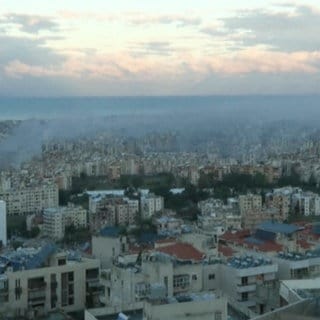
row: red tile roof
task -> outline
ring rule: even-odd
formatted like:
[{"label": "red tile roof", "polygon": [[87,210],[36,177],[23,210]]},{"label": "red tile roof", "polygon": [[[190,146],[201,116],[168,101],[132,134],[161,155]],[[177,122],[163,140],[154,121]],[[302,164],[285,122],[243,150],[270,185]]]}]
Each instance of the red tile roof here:
[{"label": "red tile roof", "polygon": [[221,236],[220,237],[221,240],[225,240],[227,242],[231,242],[235,241],[237,242],[240,240],[242,240],[247,237],[250,236],[250,231],[245,229],[246,230],[241,230],[233,232],[232,231],[228,231],[226,232]]},{"label": "red tile roof", "polygon": [[230,257],[234,255],[235,251],[231,248],[230,247],[219,244],[218,247],[218,252],[225,256],[226,257]]},{"label": "red tile roof", "polygon": [[179,260],[186,260],[201,261],[205,256],[205,254],[195,248],[190,244],[184,243],[177,243],[170,245],[157,248],[157,251],[176,257]]},{"label": "red tile roof", "polygon": [[176,241],[176,238],[163,238],[165,239],[160,239],[155,242],[157,244],[171,243]]},{"label": "red tile roof", "polygon": [[139,254],[141,252],[148,252],[152,250],[153,249],[153,245],[146,245],[142,246],[134,245],[129,245],[129,250],[128,250],[130,254]]},{"label": "red tile roof", "polygon": [[309,249],[311,248],[311,244],[305,240],[303,239],[301,240],[297,240],[297,242],[301,248],[305,249]]}]

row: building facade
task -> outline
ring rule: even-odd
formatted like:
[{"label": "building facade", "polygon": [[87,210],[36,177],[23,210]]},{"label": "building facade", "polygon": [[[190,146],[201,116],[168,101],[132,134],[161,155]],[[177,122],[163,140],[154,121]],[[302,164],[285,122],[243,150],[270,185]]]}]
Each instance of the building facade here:
[{"label": "building facade", "polygon": [[6,246],[7,244],[7,219],[6,204],[4,201],[0,200],[0,241],[2,244],[2,246]]}]

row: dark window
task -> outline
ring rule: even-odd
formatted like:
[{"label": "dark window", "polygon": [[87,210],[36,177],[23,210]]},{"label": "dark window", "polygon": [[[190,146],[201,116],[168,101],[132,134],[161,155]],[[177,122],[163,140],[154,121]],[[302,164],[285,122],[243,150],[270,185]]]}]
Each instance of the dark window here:
[{"label": "dark window", "polygon": [[248,277],[242,277],[241,282],[242,285],[248,285]]},{"label": "dark window", "polygon": [[242,301],[248,301],[248,292],[243,292],[242,295]]},{"label": "dark window", "polygon": [[215,278],[215,274],[209,274],[208,277],[209,280],[214,280]]},{"label": "dark window", "polygon": [[66,263],[66,259],[59,259],[58,262],[59,267],[61,265],[65,265]]}]

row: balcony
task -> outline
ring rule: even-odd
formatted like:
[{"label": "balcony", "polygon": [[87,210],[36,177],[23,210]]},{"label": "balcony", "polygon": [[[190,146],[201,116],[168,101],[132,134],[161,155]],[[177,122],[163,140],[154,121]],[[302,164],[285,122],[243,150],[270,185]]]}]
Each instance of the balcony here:
[{"label": "balcony", "polygon": [[55,290],[57,288],[58,284],[58,282],[56,281],[52,281],[54,282],[51,282],[50,286],[52,290]]},{"label": "balcony", "polygon": [[98,278],[94,278],[90,279],[87,279],[86,282],[88,286],[88,287],[93,288],[91,287],[96,287],[101,285],[100,283],[100,279]]},{"label": "balcony", "polygon": [[242,300],[238,300],[238,303],[242,306],[249,308],[250,307],[254,307],[256,306],[256,302],[252,300],[245,300],[247,301]]},{"label": "balcony", "polygon": [[190,285],[188,284],[182,284],[184,285],[176,286],[173,288],[174,293],[176,293],[185,292],[189,290]]},{"label": "balcony", "polygon": [[238,285],[237,288],[237,292],[241,293],[244,292],[251,292],[256,290],[256,284],[247,284],[245,285]]},{"label": "balcony", "polygon": [[38,283],[33,283],[28,286],[28,291],[30,292],[35,291],[47,289],[46,288],[47,285],[46,282],[36,282]]},{"label": "balcony", "polygon": [[31,300],[32,300],[44,298],[45,300],[46,295],[46,291],[44,290],[39,290],[37,291],[29,292],[28,297],[29,302]]}]

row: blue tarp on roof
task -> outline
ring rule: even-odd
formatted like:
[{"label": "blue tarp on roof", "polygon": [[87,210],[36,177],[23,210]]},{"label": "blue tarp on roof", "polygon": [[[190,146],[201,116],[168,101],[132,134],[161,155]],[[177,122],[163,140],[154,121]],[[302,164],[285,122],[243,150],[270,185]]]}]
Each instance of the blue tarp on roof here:
[{"label": "blue tarp on roof", "polygon": [[313,233],[319,235],[320,233],[320,224],[318,223],[314,225],[313,228]]},{"label": "blue tarp on roof", "polygon": [[106,227],[102,229],[101,228],[100,234],[101,236],[108,237],[118,237],[119,235],[119,233],[120,229],[116,227],[112,227],[108,226]]},{"label": "blue tarp on roof", "polygon": [[158,240],[166,238],[166,236],[159,235],[156,233],[143,233],[139,236],[138,241],[140,243],[151,244],[157,241]]},{"label": "blue tarp on roof", "polygon": [[57,248],[55,244],[51,243],[49,243],[47,244],[41,248],[40,252],[27,261],[25,265],[26,269],[30,270],[33,269],[40,267],[47,259],[47,258],[55,252]]},{"label": "blue tarp on roof", "polygon": [[273,232],[260,229],[256,230],[254,237],[261,240],[267,240],[271,241],[275,240],[276,234]]},{"label": "blue tarp on roof", "polygon": [[264,243],[265,242],[261,240],[254,237],[249,237],[245,239],[245,242],[253,244],[260,245]]},{"label": "blue tarp on roof", "polygon": [[281,223],[270,221],[266,221],[259,225],[257,229],[275,233],[288,234],[286,235],[291,234],[301,229],[301,228],[295,225],[289,224]]}]

